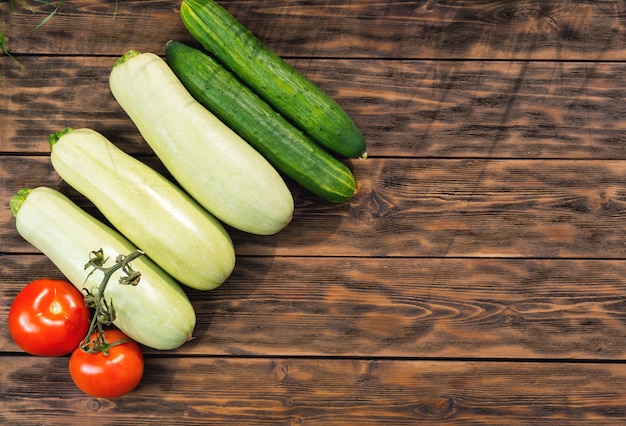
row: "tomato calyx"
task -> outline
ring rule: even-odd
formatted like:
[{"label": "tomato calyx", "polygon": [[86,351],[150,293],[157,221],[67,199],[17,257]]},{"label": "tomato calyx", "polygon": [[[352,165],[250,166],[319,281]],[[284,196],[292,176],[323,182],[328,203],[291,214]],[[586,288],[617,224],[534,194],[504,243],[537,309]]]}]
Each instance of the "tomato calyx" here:
[{"label": "tomato calyx", "polygon": [[97,270],[101,271],[104,275],[97,292],[93,294],[87,289],[83,288],[85,304],[94,311],[86,337],[81,342],[79,348],[84,352],[93,354],[101,352],[104,356],[108,356],[112,347],[129,342],[132,339],[124,339],[108,343],[105,337],[104,327],[112,325],[116,318],[116,314],[112,300],[107,303],[104,293],[113,273],[121,269],[124,273],[119,280],[119,284],[136,286],[140,282],[141,272],[133,269],[130,262],[136,258],[144,254],[140,249],[128,255],[118,255],[114,265],[108,267],[104,266],[108,259],[104,257],[103,250],[99,249],[91,252],[89,259],[85,266],[85,270],[93,268],[88,277]]},{"label": "tomato calyx", "polygon": [[123,339],[112,342],[107,342],[104,332],[98,332],[93,333],[92,339],[84,339],[79,348],[84,352],[92,354],[101,353],[105,356],[109,356],[111,348],[115,346],[124,344],[133,341],[129,338]]}]

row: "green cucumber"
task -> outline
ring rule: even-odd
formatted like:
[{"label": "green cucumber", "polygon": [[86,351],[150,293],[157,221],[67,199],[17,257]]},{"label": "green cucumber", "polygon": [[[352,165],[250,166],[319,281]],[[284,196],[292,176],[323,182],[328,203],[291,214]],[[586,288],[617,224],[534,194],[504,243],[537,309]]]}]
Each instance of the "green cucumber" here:
[{"label": "green cucumber", "polygon": [[308,190],[332,202],[341,203],[350,200],[356,191],[356,183],[354,177],[348,167],[317,144],[290,123],[210,56],[199,50],[178,42],[169,42],[166,47],[167,62],[184,85],[194,97],[268,159],[276,168]]},{"label": "green cucumber", "polygon": [[180,16],[189,33],[210,53],[274,108],[326,149],[339,155],[351,158],[366,158],[366,144],[364,138],[352,120],[341,106],[321,89],[269,49],[222,6],[211,0],[183,0],[180,9]]},{"label": "green cucumber", "polygon": [[198,203],[223,222],[239,230],[260,235],[275,234],[286,226],[292,218],[294,207],[293,196],[279,172],[257,151],[225,124],[193,98],[164,60],[153,53],[142,53],[131,50],[122,56],[112,68],[109,81],[111,90],[115,98],[134,123],[143,137],[173,177]]},{"label": "green cucumber", "polygon": [[[47,187],[23,188],[11,198],[10,207],[15,218],[17,231],[24,239],[49,258],[73,285],[80,290],[87,289],[92,294],[96,294],[104,276],[97,272],[92,273],[84,268],[90,258],[90,253],[101,249],[107,261],[104,267],[112,266],[118,255],[129,255],[138,249],[119,233],[90,215],[57,190]],[[195,312],[188,298],[176,281],[145,255],[132,260],[133,269],[141,273],[140,282],[135,286],[118,284],[122,271],[115,272],[104,293],[107,303],[114,308],[116,315],[113,324],[135,341],[155,349],[168,350],[177,348],[190,339],[196,322]]]},{"label": "green cucumber", "polygon": [[67,128],[50,136],[52,166],[61,178],[95,205],[111,224],[175,279],[180,283],[199,290],[211,290],[222,284],[232,273],[235,262],[235,254],[232,242],[223,225],[177,186],[149,166],[122,151],[101,134],[91,129],[71,129]]}]

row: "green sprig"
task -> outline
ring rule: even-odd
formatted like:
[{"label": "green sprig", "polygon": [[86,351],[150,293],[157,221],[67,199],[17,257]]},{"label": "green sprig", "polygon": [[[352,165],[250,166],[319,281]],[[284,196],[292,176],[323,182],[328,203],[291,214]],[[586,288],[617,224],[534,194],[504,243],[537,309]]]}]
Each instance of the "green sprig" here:
[{"label": "green sprig", "polygon": [[[33,28],[33,31],[39,28],[49,21],[53,17],[55,16],[65,1],[66,0],[58,0],[56,3],[54,2],[43,0],[33,0],[34,3],[44,4],[45,5],[54,7],[54,9]],[[19,5],[23,8],[29,11],[34,13],[35,11],[27,2],[26,0],[9,0],[11,11],[15,9],[16,5]],[[119,0],[115,0],[114,17],[117,15],[118,8],[118,4]]]},{"label": "green sprig", "polygon": [[5,40],[5,36],[4,34],[0,32],[0,50],[3,55],[6,55],[12,59],[23,69],[25,69],[25,68],[16,58],[11,55],[6,46]]},{"label": "green sprig", "polygon": [[[59,0],[55,7],[53,11],[46,16],[33,30],[33,31],[41,27],[42,26],[52,18],[58,11],[64,2],[66,0]],[[39,0],[34,0],[39,3],[43,3],[48,5],[53,4],[50,2]]]}]

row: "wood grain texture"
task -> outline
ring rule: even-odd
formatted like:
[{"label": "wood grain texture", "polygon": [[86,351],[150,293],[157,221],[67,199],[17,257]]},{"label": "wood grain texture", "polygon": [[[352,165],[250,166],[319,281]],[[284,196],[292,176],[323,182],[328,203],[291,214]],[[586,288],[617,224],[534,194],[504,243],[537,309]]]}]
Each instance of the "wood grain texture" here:
[{"label": "wood grain texture", "polygon": [[276,236],[262,237],[231,230],[238,260],[232,276],[218,289],[208,292],[186,289],[199,318],[193,340],[173,351],[146,350],[146,374],[137,391],[117,400],[89,398],[78,391],[67,374],[67,358],[40,358],[24,355],[11,339],[6,324],[12,299],[29,280],[42,277],[63,278],[53,264],[18,235],[7,202],[19,188],[46,185],[59,189],[101,220],[93,206],[59,179],[49,163],[48,135],[66,126],[95,128],[129,153],[168,175],[109,91],[108,76],[113,62],[129,48],[163,54],[166,41],[173,39],[195,44],[177,16],[180,0],[119,0],[89,0],[65,2],[55,17],[33,32],[51,6],[33,2],[33,13],[18,6],[11,14],[7,0],[0,2],[0,29],[13,56],[0,58],[0,425],[71,424],[88,421],[99,424],[236,425],[582,424],[607,425],[626,424],[626,239],[625,66],[626,11],[623,3],[609,0],[341,1],[240,0],[220,2],[262,40],[345,107],[367,139],[369,159],[346,161],[362,186],[352,202],[340,205],[325,202],[288,181],[297,205],[292,223]]},{"label": "wood grain texture", "polygon": [[[201,356],[237,356],[390,357],[451,358],[624,360],[626,332],[626,266],[623,261],[492,259],[455,259],[260,257],[240,256],[233,275],[218,290],[203,292],[187,289],[198,317],[193,340],[173,353]],[[0,323],[5,323],[11,302],[25,283],[40,276],[63,277],[43,255],[5,255],[0,258]],[[0,327],[0,351],[18,352],[6,329]],[[153,355],[161,352],[147,349]]]},{"label": "wood grain texture", "polygon": [[[286,57],[381,58],[396,59],[439,58],[443,59],[622,60],[625,53],[622,41],[626,33],[623,4],[614,1],[532,0],[505,1],[491,0],[449,2],[436,0],[389,2],[374,0],[361,1],[357,4],[347,0],[337,1],[314,0],[293,2],[275,1],[234,1],[220,2],[260,39],[279,54]],[[10,49],[17,54],[70,54],[92,55],[95,45],[101,54],[116,55],[131,47],[138,49],[155,48],[162,52],[167,41],[172,38],[191,39],[184,28],[179,25],[178,12],[179,0],[161,1],[121,0],[116,14],[113,3],[103,0],[65,3],[55,19],[37,31],[32,31],[52,8],[35,4],[36,15],[18,7],[13,13],[11,21],[2,25],[10,37]],[[5,17],[10,15],[8,2],[2,2],[0,10]]]},{"label": "wood grain texture", "polygon": [[[239,255],[458,257],[605,258],[621,259],[626,257],[626,161],[524,160],[489,160],[373,159],[353,162],[354,173],[362,187],[351,202],[338,205],[325,202],[293,185],[297,206],[291,225],[276,235],[259,237],[229,229]],[[4,206],[20,187],[38,184],[52,186],[66,193],[82,207],[97,214],[90,204],[60,181],[46,156],[0,156],[0,173],[6,184],[1,188]],[[17,234],[10,211],[5,209],[0,212],[0,235],[6,252],[34,252],[33,248]]]},{"label": "wood grain texture", "polygon": [[[6,424],[72,424],[78,421],[96,421],[103,425],[126,424],[161,424],[166,417],[172,425],[212,424],[275,425],[393,424],[398,425],[431,424],[525,424],[612,425],[626,421],[626,392],[622,385],[626,377],[621,365],[585,363],[552,364],[540,363],[451,362],[398,360],[242,359],[216,358],[151,358],[147,360],[147,374],[132,395],[116,400],[102,400],[86,397],[74,388],[65,369],[67,360],[63,358],[38,360],[31,357],[8,356],[0,367],[0,379],[10,385],[0,388],[0,399],[6,404],[0,418]],[[47,374],[41,376],[41,364],[47,365]]]},{"label": "wood grain texture", "polygon": [[[511,62],[339,60],[298,60],[289,61],[329,93],[347,110],[367,138],[369,157],[503,158],[626,159],[624,150],[626,123],[626,107],[623,99],[626,94],[626,65],[622,63]],[[110,93],[108,78],[111,66],[118,57],[33,56],[20,58],[21,67],[7,57],[2,57],[4,95],[0,100],[0,114],[7,119],[0,122],[0,130],[6,141],[1,148],[6,152],[48,153],[47,135],[64,127],[92,127],[109,137],[125,150],[136,153],[147,149],[136,129]]]}]

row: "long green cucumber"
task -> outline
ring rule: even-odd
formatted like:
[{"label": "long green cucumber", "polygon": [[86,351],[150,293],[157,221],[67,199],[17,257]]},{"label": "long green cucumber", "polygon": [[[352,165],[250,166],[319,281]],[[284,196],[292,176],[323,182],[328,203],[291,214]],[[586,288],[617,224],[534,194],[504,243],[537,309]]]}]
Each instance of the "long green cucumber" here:
[{"label": "long green cucumber", "polygon": [[222,6],[211,0],[183,0],[180,9],[180,15],[183,23],[193,37],[208,51],[279,112],[308,134],[323,147],[339,155],[352,158],[366,156],[366,143],[363,136],[344,109],[318,86],[305,77],[266,46]]},{"label": "long green cucumber", "polygon": [[104,136],[91,128],[73,129],[67,128],[50,136],[52,166],[61,178],[92,202],[113,226],[181,284],[200,290],[211,290],[222,284],[232,273],[235,263],[235,251],[230,237],[220,222],[211,215],[176,185],[146,164],[122,151]]},{"label": "long green cucumber", "polygon": [[[138,249],[119,233],[90,215],[57,190],[43,186],[35,188],[25,188],[16,193],[10,201],[11,210],[16,219],[16,229],[24,239],[49,258],[73,285],[80,290],[87,289],[91,294],[96,294],[103,278],[102,274],[84,269],[91,252],[102,249],[104,256],[109,259],[104,266],[111,266],[119,255],[128,255]],[[132,261],[133,269],[141,273],[140,282],[135,286],[118,284],[121,272],[115,272],[104,293],[107,303],[114,308],[116,316],[112,323],[134,340],[152,348],[165,350],[177,348],[190,339],[196,322],[195,312],[188,298],[179,285],[147,256],[140,256]]]},{"label": "long green cucumber", "polygon": [[341,203],[350,200],[356,191],[356,183],[353,175],[347,166],[310,139],[306,134],[296,128],[213,58],[201,51],[179,42],[169,42],[166,48],[167,62],[184,85],[195,98],[267,158],[276,168],[308,190],[332,202]]},{"label": "long green cucumber", "polygon": [[279,172],[256,150],[213,114],[193,98],[164,60],[153,53],[142,53],[131,50],[122,56],[112,68],[109,80],[111,90],[115,98],[134,123],[141,134],[174,178],[196,201],[224,223],[243,231],[260,235],[276,234],[291,221],[294,208],[293,196]]}]

